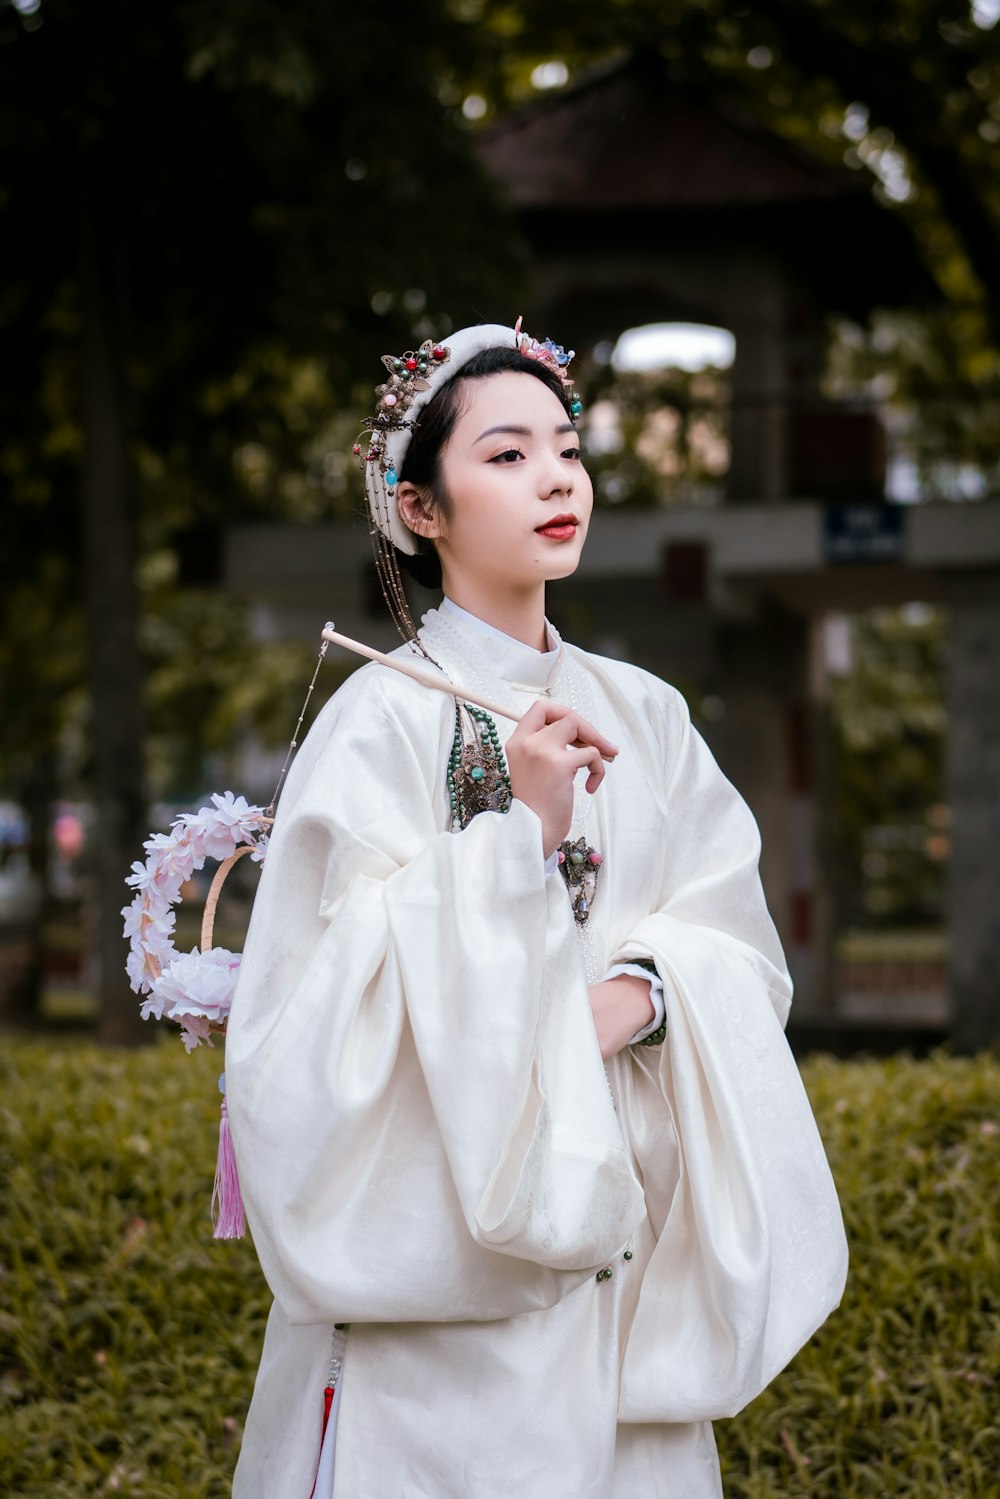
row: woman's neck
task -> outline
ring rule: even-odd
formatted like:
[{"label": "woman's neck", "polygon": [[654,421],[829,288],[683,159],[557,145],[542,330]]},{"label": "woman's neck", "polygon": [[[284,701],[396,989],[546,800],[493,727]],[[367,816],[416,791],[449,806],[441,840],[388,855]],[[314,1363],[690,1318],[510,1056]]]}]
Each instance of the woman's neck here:
[{"label": "woman's neck", "polygon": [[544,583],[540,583],[528,593],[513,595],[506,592],[494,592],[453,580],[445,576],[443,592],[452,602],[501,632],[539,651],[545,651],[548,647],[545,619],[545,594]]}]

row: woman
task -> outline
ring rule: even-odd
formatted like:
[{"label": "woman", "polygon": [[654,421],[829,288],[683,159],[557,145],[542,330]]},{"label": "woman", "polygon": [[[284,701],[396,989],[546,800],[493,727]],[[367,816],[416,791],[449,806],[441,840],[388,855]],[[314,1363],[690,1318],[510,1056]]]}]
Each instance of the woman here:
[{"label": "woman", "polygon": [[[759,1392],[839,1302],[847,1260],[838,1204],[808,1103],[782,1033],[791,986],[758,880],[758,829],[690,723],[681,695],[649,673],[566,646],[544,618],[545,583],[577,568],[593,500],[574,425],[579,409],[561,348],[489,325],[391,360],[365,458],[368,497],[386,594],[405,633],[411,627],[394,558],[441,569],[444,600],[401,651],[511,713],[491,717],[376,664],[355,673],[327,705],[300,752],[284,793],[251,924],[226,1050],[230,1117],[254,1240],[275,1298],[233,1493],[243,1499],[539,1499],[705,1499],[722,1493],[710,1420],[736,1412]],[[324,1439],[322,1394],[332,1351],[343,1365]]]}]

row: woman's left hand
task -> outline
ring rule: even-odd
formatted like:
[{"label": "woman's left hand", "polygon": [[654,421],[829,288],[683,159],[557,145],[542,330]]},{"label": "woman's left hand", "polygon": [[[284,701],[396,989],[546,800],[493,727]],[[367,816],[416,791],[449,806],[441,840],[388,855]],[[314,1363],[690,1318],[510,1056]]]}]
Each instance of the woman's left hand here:
[{"label": "woman's left hand", "polygon": [[652,1021],[655,1012],[649,981],[630,974],[621,974],[614,978],[591,985],[589,991],[594,1021],[602,1056],[605,1061],[625,1047],[636,1033]]}]

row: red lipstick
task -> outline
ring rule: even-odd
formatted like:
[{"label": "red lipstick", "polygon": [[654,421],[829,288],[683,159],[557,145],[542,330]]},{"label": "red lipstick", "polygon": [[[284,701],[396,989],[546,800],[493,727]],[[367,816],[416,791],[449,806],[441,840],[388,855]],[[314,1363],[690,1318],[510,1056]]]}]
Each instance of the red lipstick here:
[{"label": "red lipstick", "polygon": [[568,513],[554,517],[542,526],[536,528],[536,534],[558,540],[566,540],[575,537],[578,524],[577,517]]}]

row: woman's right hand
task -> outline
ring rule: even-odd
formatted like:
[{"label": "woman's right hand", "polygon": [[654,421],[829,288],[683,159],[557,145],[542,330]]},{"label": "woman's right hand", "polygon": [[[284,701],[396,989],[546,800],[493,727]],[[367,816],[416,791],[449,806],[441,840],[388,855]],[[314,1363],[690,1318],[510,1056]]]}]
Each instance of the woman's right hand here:
[{"label": "woman's right hand", "polygon": [[547,858],[558,848],[569,832],[573,813],[573,781],[577,771],[584,766],[591,767],[585,789],[592,795],[603,780],[606,760],[610,762],[619,753],[618,748],[573,710],[542,698],[529,707],[505,746],[513,796],[533,809],[542,823],[544,853]]}]

